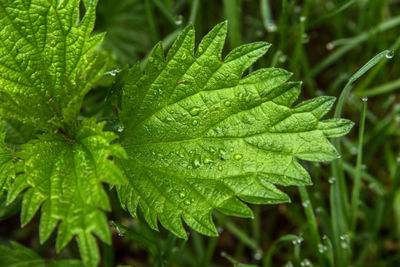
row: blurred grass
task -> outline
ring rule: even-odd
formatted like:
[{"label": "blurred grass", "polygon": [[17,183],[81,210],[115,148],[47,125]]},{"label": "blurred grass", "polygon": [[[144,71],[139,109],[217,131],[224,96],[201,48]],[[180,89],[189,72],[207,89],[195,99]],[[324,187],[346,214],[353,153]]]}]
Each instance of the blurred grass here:
[{"label": "blurred grass", "polygon": [[[113,247],[102,245],[103,259],[102,266],[115,266],[119,264],[142,266],[246,266],[397,266],[400,262],[400,106],[399,98],[400,80],[400,62],[398,58],[400,43],[400,0],[344,0],[340,1],[320,0],[230,0],[214,1],[179,0],[99,0],[96,30],[108,32],[103,47],[113,58],[113,68],[123,68],[126,64],[145,63],[148,54],[156,43],[161,40],[167,50],[179,32],[189,23],[195,24],[197,40],[216,24],[224,20],[230,22],[226,51],[243,43],[265,40],[273,45],[267,55],[258,61],[255,68],[275,66],[284,68],[294,73],[293,80],[304,80],[303,92],[299,101],[321,95],[341,95],[339,107],[341,115],[357,123],[349,136],[335,142],[341,152],[341,159],[329,164],[303,163],[311,175],[315,185],[305,188],[283,188],[292,198],[292,203],[273,206],[252,206],[255,216],[254,220],[232,218],[216,213],[215,220],[221,233],[219,238],[208,238],[191,231],[189,241],[181,240],[161,229],[159,234],[131,218],[121,210],[113,191],[112,199],[113,209],[110,219],[122,224],[114,226]],[[35,226],[37,219],[21,231],[14,217],[12,229],[3,219],[16,213],[0,206],[0,241],[9,238],[28,244],[45,256],[54,257],[54,252],[46,244],[39,248]],[[113,108],[105,108],[104,100],[111,90],[121,90],[117,85],[110,86],[110,80],[90,94],[85,101],[84,116],[97,114],[101,118],[114,118]],[[385,51],[374,64],[353,83],[351,77],[373,57],[386,49],[393,50],[393,58]],[[76,246],[72,243],[61,256],[78,256]],[[360,100],[368,96],[368,109],[366,103]]]}]

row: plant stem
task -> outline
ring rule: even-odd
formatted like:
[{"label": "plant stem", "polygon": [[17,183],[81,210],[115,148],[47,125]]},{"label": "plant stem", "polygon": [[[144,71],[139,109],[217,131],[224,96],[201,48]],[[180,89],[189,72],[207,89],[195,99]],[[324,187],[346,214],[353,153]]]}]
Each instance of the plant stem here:
[{"label": "plant stem", "polygon": [[317,258],[319,263],[319,267],[324,265],[324,261],[321,254],[319,252],[318,245],[321,244],[321,241],[316,220],[311,201],[308,194],[307,189],[303,186],[299,187],[299,188],[302,204],[304,208],[309,228],[314,248],[317,253]]},{"label": "plant stem", "polygon": [[365,125],[366,112],[367,108],[367,100],[363,98],[363,103],[360,121],[359,130],[358,152],[357,154],[356,169],[354,183],[351,200],[351,230],[353,234],[355,232],[357,217],[359,200],[360,194],[361,174],[362,159],[363,145],[363,141]]}]

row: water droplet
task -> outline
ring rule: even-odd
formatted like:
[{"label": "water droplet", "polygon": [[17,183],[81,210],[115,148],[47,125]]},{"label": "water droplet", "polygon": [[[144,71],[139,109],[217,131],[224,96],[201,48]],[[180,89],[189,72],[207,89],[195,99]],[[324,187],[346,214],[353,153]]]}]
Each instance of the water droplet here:
[{"label": "water droplet", "polygon": [[350,238],[348,234],[344,234],[340,236],[341,243],[341,247],[345,249],[347,249],[349,246],[350,242]]},{"label": "water droplet", "polygon": [[182,15],[178,15],[175,20],[175,24],[179,26],[180,25],[183,23],[183,16]]},{"label": "water droplet", "polygon": [[267,31],[270,32],[275,32],[277,29],[277,25],[275,23],[271,22],[267,25]]},{"label": "water droplet", "polygon": [[182,60],[186,60],[187,56],[185,52],[184,52],[181,57]]},{"label": "water droplet", "polygon": [[166,120],[168,122],[170,122],[174,120],[170,117],[167,117]]},{"label": "water droplet", "polygon": [[294,267],[293,263],[290,261],[288,262],[283,266],[286,267]]},{"label": "water droplet", "polygon": [[363,102],[367,102],[368,101],[368,97],[363,97],[362,100]]},{"label": "water droplet", "polygon": [[198,121],[197,120],[193,120],[192,125],[194,126],[198,125]]},{"label": "water droplet", "polygon": [[362,170],[366,170],[367,167],[366,164],[362,164],[361,167]]},{"label": "water droplet", "polygon": [[179,197],[182,199],[186,197],[186,192],[185,191],[181,191],[180,193],[179,191]]},{"label": "water droplet", "polygon": [[218,171],[222,171],[223,169],[224,168],[220,165],[217,167]]},{"label": "water droplet", "polygon": [[199,53],[203,53],[203,48],[199,47],[198,51]]},{"label": "water droplet", "polygon": [[214,153],[216,151],[213,147],[209,147],[209,151],[212,153]]},{"label": "water droplet", "polygon": [[224,102],[224,104],[226,107],[230,107],[231,106],[231,102],[227,100],[227,101]]},{"label": "water droplet", "polygon": [[196,107],[192,107],[194,108],[191,108],[189,112],[191,114],[189,115],[195,116],[199,114],[201,110],[199,109],[201,108]]},{"label": "water droplet", "polygon": [[304,43],[308,43],[310,40],[309,35],[305,33],[303,33],[302,38],[302,42]]},{"label": "water droplet", "polygon": [[302,206],[305,207],[309,207],[311,203],[309,202],[311,201],[307,200],[303,202],[302,201]]},{"label": "water droplet", "polygon": [[330,179],[328,180],[330,184],[334,184],[336,180],[336,178],[334,177],[330,177],[332,178],[328,178]]},{"label": "water droplet", "polygon": [[295,245],[300,245],[303,241],[304,240],[302,236],[298,236],[298,238],[293,240],[292,239],[292,244]]},{"label": "water droplet", "polygon": [[331,50],[335,48],[335,45],[332,43],[330,42],[326,44],[326,49],[330,51]]},{"label": "water droplet", "polygon": [[279,58],[279,62],[282,63],[286,62],[287,58],[287,56],[285,55],[281,55]]},{"label": "water droplet", "polygon": [[224,228],[222,227],[217,227],[217,230],[220,235],[224,230]]},{"label": "water droplet", "polygon": [[300,18],[300,22],[304,22],[306,20],[306,16],[301,16]]},{"label": "water droplet", "polygon": [[394,53],[392,50],[388,52],[385,56],[385,57],[389,59],[393,58],[394,54]]},{"label": "water droplet", "polygon": [[303,267],[311,266],[311,261],[310,260],[306,258],[307,259],[305,259],[299,264]]},{"label": "water droplet", "polygon": [[262,256],[262,251],[257,251],[253,254],[253,258],[258,261],[261,260]]},{"label": "water droplet", "polygon": [[190,205],[191,203],[192,202],[188,199],[185,199],[184,202],[185,205]]},{"label": "water droplet", "polygon": [[235,154],[234,157],[235,160],[239,160],[243,158],[243,155],[241,154]]},{"label": "water droplet", "polygon": [[114,69],[106,73],[107,74],[112,76],[116,76],[120,71],[119,69]]},{"label": "water droplet", "polygon": [[205,157],[203,161],[205,164],[209,164],[210,163],[214,161],[210,158],[208,157],[207,157]]},{"label": "water droplet", "polygon": [[328,248],[326,248],[328,247],[320,243],[319,245],[318,243],[318,249],[319,253],[323,254],[324,253],[326,252]]},{"label": "water droplet", "polygon": [[193,168],[195,168],[195,169],[200,167],[201,165],[201,156],[199,155],[195,155],[192,163]]},{"label": "water droplet", "polygon": [[246,96],[245,101],[245,102],[249,103],[251,100],[251,96]]}]

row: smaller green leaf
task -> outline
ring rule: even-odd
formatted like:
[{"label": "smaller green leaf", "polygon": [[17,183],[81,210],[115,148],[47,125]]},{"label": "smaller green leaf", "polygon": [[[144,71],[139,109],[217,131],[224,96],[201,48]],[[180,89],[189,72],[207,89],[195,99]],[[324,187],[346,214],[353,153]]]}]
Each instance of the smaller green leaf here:
[{"label": "smaller green leaf", "polygon": [[17,242],[11,241],[11,247],[3,245],[0,245],[0,266],[4,266],[33,267],[82,267],[84,266],[80,260],[76,260],[72,259],[55,261],[47,261],[43,259],[37,254],[34,251],[19,244]]},{"label": "smaller green leaf", "polygon": [[75,136],[69,137],[62,133],[40,135],[38,139],[27,144],[19,155],[25,159],[25,173],[18,176],[13,184],[8,196],[10,202],[22,191],[27,188],[23,199],[21,217],[21,224],[26,225],[40,208],[41,214],[39,233],[41,243],[45,242],[59,222],[56,244],[57,251],[63,249],[76,234],[81,254],[84,261],[88,266],[95,266],[100,259],[95,237],[91,234],[96,234],[102,241],[107,243],[111,242],[109,227],[103,211],[110,211],[110,206],[107,195],[101,183],[106,182],[113,185],[124,183],[124,178],[119,170],[109,158],[113,156],[124,158],[126,153],[118,144],[109,144],[116,139],[116,135],[110,132],[103,132],[104,123],[96,124],[95,120],[84,120]]},{"label": "smaller green leaf", "polygon": [[21,164],[16,162],[15,152],[9,147],[7,145],[5,141],[5,137],[4,126],[2,122],[0,122],[0,196],[4,191],[8,191],[12,181],[19,170],[21,170]]}]

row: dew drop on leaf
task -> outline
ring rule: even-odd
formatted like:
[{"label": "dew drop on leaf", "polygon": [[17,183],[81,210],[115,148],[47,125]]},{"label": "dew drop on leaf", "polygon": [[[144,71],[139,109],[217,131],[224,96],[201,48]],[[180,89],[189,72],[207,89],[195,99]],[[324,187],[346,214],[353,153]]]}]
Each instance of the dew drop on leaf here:
[{"label": "dew drop on leaf", "polygon": [[189,112],[191,114],[189,115],[196,116],[200,113],[200,108],[196,107],[192,107],[194,108],[191,108]]},{"label": "dew drop on leaf", "polygon": [[179,26],[180,25],[183,23],[183,16],[182,15],[178,15],[175,20],[175,24]]},{"label": "dew drop on leaf", "polygon": [[211,158],[207,157],[205,157],[203,162],[206,164],[208,164],[212,162],[213,160]]},{"label": "dew drop on leaf", "polygon": [[281,55],[279,58],[279,62],[282,63],[286,62],[287,58],[287,56],[285,55]]},{"label": "dew drop on leaf", "polygon": [[192,167],[196,169],[197,167],[198,169],[201,165],[201,159],[200,155],[195,155],[192,163]]},{"label": "dew drop on leaf", "polygon": [[234,157],[235,160],[239,160],[243,158],[243,155],[241,154],[235,154]]},{"label": "dew drop on leaf", "polygon": [[277,29],[277,27],[275,23],[272,22],[268,24],[267,27],[268,32],[275,32]]},{"label": "dew drop on leaf", "polygon": [[192,125],[194,126],[198,125],[198,121],[197,120],[193,120]]},{"label": "dew drop on leaf", "polygon": [[299,264],[303,267],[311,266],[311,261],[309,259],[305,259]]},{"label": "dew drop on leaf", "polygon": [[187,56],[185,52],[184,52],[181,57],[182,60],[186,60]]},{"label": "dew drop on leaf", "polygon": [[323,254],[324,253],[326,252],[328,248],[326,248],[328,247],[320,243],[318,245],[318,249],[319,253]]},{"label": "dew drop on leaf", "polygon": [[220,165],[217,167],[218,171],[222,171],[223,169],[224,168]]},{"label": "dew drop on leaf", "polygon": [[335,48],[335,45],[332,43],[330,42],[326,44],[326,49],[330,51],[331,50]]},{"label": "dew drop on leaf", "polygon": [[231,102],[228,100],[224,102],[224,104],[226,107],[230,107],[231,106]]},{"label": "dew drop on leaf", "polygon": [[185,191],[181,191],[180,193],[179,191],[179,197],[182,199],[186,197],[186,192]]},{"label": "dew drop on leaf", "polygon": [[393,58],[394,54],[393,51],[390,51],[384,56],[389,59]]},{"label": "dew drop on leaf", "polygon": [[309,207],[311,203],[309,202],[311,201],[307,200],[303,202],[302,201],[302,206],[305,207]]},{"label": "dew drop on leaf", "polygon": [[203,53],[203,49],[200,47],[198,50],[199,53]]},{"label": "dew drop on leaf", "polygon": [[190,205],[191,203],[192,202],[188,199],[185,199],[184,202],[185,205]]}]

